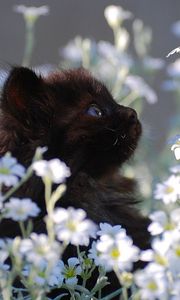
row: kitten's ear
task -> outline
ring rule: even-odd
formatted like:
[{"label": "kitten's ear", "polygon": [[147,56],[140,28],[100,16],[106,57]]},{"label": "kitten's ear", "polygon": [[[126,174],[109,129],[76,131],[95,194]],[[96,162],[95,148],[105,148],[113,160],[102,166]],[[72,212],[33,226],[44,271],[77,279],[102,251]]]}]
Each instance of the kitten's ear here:
[{"label": "kitten's ear", "polygon": [[23,67],[14,67],[10,73],[5,83],[2,95],[2,109],[7,112],[14,116],[18,119],[24,117],[22,118],[26,118],[35,113],[35,106],[37,110],[37,105],[39,101],[42,96],[44,83],[42,78],[37,76],[33,71],[27,68]]}]

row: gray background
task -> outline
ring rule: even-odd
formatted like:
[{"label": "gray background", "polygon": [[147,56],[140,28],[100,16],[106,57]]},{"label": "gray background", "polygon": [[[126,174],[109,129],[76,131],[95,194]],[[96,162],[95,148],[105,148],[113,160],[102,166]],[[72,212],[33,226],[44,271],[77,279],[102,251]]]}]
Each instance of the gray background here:
[{"label": "gray background", "polygon": [[[77,35],[92,38],[96,40],[106,40],[113,41],[113,35],[104,18],[104,8],[109,4],[121,5],[124,9],[132,11],[135,17],[143,20],[145,24],[151,27],[153,31],[153,41],[151,51],[151,56],[165,58],[166,54],[172,49],[179,46],[180,42],[178,38],[173,35],[170,29],[171,24],[180,18],[180,0],[121,0],[117,1],[99,0],[38,0],[34,1],[0,0],[0,67],[3,68],[10,64],[20,64],[23,56],[25,27],[24,26],[24,21],[21,14],[13,13],[13,6],[19,4],[33,6],[49,5],[50,9],[50,16],[41,17],[36,24],[36,45],[33,57],[32,65],[48,63],[58,64],[59,60],[58,49]],[[161,91],[160,85],[165,77],[165,73],[161,72],[158,80],[153,87],[158,94],[159,100],[155,106],[146,105],[145,114],[145,120],[150,128],[152,137],[158,149],[164,143],[166,128],[169,118],[173,113],[174,108],[172,100],[173,96],[169,93]],[[167,64],[173,61],[178,57],[172,57],[166,60]]]}]

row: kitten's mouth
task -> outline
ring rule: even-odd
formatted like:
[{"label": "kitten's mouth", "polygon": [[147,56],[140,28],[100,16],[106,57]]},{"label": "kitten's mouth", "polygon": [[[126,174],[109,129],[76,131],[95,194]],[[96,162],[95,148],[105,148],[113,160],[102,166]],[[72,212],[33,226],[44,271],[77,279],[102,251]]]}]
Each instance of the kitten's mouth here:
[{"label": "kitten's mouth", "polygon": [[119,145],[123,143],[131,143],[131,141],[133,142],[137,142],[141,134],[142,130],[141,125],[139,121],[137,121],[137,123],[132,125],[127,131],[128,132],[124,132],[118,133],[118,134],[114,141],[113,146]]},{"label": "kitten's mouth", "polygon": [[123,139],[127,138],[126,137],[126,134],[122,134],[121,137]]}]

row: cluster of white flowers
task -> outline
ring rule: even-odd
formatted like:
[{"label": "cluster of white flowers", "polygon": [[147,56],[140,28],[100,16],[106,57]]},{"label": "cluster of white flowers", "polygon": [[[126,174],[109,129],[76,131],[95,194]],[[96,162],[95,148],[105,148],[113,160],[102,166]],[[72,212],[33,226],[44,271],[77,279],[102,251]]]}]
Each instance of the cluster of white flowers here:
[{"label": "cluster of white flowers", "polygon": [[63,283],[71,290],[75,287],[78,282],[78,275],[80,275],[82,271],[79,260],[75,257],[72,257],[68,259],[67,264],[66,264],[61,260],[59,260],[50,267],[47,263],[42,265],[38,266],[38,268],[34,269],[34,265],[30,264],[25,266],[23,270],[23,275],[27,277],[29,277],[33,276],[33,281],[34,285],[42,286],[46,285],[50,287],[56,287],[60,288],[61,287]]},{"label": "cluster of white flowers", "polygon": [[[11,267],[7,263],[7,259],[11,259],[21,269],[22,275],[32,287],[48,290],[55,287],[64,287],[72,292],[75,291],[78,284],[79,277],[84,280],[83,275],[87,276],[93,266],[99,266],[106,272],[114,270],[123,286],[129,288],[133,284],[138,290],[141,300],[162,300],[167,299],[178,300],[180,296],[180,209],[177,204],[180,198],[180,166],[178,165],[171,168],[172,175],[162,183],[158,183],[155,190],[155,197],[162,206],[163,210],[157,210],[150,214],[151,223],[148,228],[153,238],[150,250],[140,251],[133,243],[132,239],[126,234],[126,230],[119,225],[113,226],[106,223],[101,223],[99,232],[95,223],[88,219],[84,210],[71,207],[67,208],[55,208],[47,218],[51,220],[53,235],[33,233],[29,232],[27,238],[21,238],[17,237],[11,240],[0,240],[0,270],[3,280],[8,280],[11,273]],[[40,210],[36,204],[32,200],[27,198],[21,199],[13,197],[5,201],[1,195],[1,218],[9,218],[21,224],[30,217],[35,217],[39,214]],[[40,160],[33,163],[32,167],[37,176],[41,177],[45,185],[49,182],[59,184],[63,184],[70,175],[70,170],[64,163],[57,159],[53,159],[49,161]],[[0,183],[8,187],[16,185],[25,174],[25,170],[9,153],[0,159]],[[91,238],[95,239],[98,235],[98,239],[93,241],[88,256],[83,255],[78,251],[78,257],[73,257],[69,258],[66,265],[61,259],[64,250],[69,243],[75,246],[88,246]],[[143,270],[139,270],[132,274],[133,263],[139,260],[146,261],[147,265]],[[28,231],[21,232],[27,234]]]},{"label": "cluster of white flowers", "polygon": [[[180,209],[178,205],[180,198],[180,168],[178,164],[170,169],[173,174],[166,180],[162,183],[158,183],[155,190],[155,199],[159,200],[162,208],[162,210],[157,210],[150,214],[151,223],[148,228],[149,231],[153,237],[150,250],[143,251],[141,254],[141,260],[150,263],[142,270],[135,273],[135,281],[140,290],[141,299],[146,300],[153,300],[157,299],[162,300],[167,299],[171,299],[175,300],[180,299],[180,288],[179,290],[180,281]],[[175,156],[177,156],[176,152]]]},{"label": "cluster of white flowers", "polygon": [[131,238],[127,236],[125,229],[118,225],[112,226],[106,223],[100,223],[100,229],[97,233],[100,237],[98,241],[93,243],[90,252],[89,257],[94,260],[96,265],[104,266],[107,271],[115,270],[116,271],[121,272],[125,270],[131,270],[132,268],[133,262],[137,261],[139,257],[139,249],[133,245],[133,242]]},{"label": "cluster of white flowers", "polygon": [[[150,214],[151,223],[148,228],[153,238],[152,241],[151,249],[144,251],[140,251],[133,243],[132,239],[126,234],[126,230],[119,225],[113,226],[106,223],[100,223],[100,229],[90,220],[88,220],[84,210],[71,207],[66,208],[55,208],[47,217],[51,222],[53,235],[33,233],[29,232],[26,238],[17,237],[11,240],[0,240],[0,272],[4,274],[2,278],[7,281],[11,273],[11,267],[7,263],[7,259],[11,259],[21,270],[23,278],[29,285],[34,287],[37,293],[37,288],[47,290],[56,287],[64,287],[70,291],[76,291],[79,278],[86,281],[83,276],[89,276],[92,267],[99,266],[104,272],[115,271],[121,284],[126,288],[130,288],[134,283],[134,287],[142,300],[162,300],[167,299],[178,300],[180,296],[179,280],[180,276],[180,209],[177,205],[180,197],[180,166],[175,166],[171,168],[172,175],[167,180],[162,183],[157,184],[155,192],[155,197],[166,209],[158,210]],[[21,223],[28,220],[29,217],[35,217],[39,214],[40,210],[36,204],[30,199],[20,199],[11,197],[10,200],[2,201],[1,212],[2,218],[8,218]],[[42,160],[33,163],[32,167],[37,176],[41,176],[45,186],[48,182],[59,184],[63,184],[66,178],[70,176],[70,170],[64,163],[57,159],[48,161]],[[19,179],[25,174],[24,168],[19,165],[16,160],[8,154],[5,158],[1,158],[0,164],[3,166],[0,172],[1,182],[9,186],[18,183]],[[82,254],[78,248],[78,257],[72,257],[68,259],[66,264],[61,259],[64,250],[69,243],[75,246],[88,246],[91,238],[94,239],[88,254]],[[133,263],[139,260],[144,261],[148,264],[144,269],[131,273],[133,267]],[[6,177],[3,177],[5,172]]]},{"label": "cluster of white flowers", "polygon": [[135,278],[136,284],[140,287],[140,291],[142,299],[179,299],[178,297],[180,296],[178,287],[180,274],[180,232],[178,227],[170,232],[164,232],[161,237],[157,237],[153,239],[152,245],[152,249],[142,252],[141,259],[145,261],[150,261],[146,268],[140,271],[135,274]]},{"label": "cluster of white flowers", "polygon": [[65,242],[67,244],[71,243],[72,244],[77,246],[78,245],[86,245],[86,247],[89,243],[89,238],[91,237],[95,238],[96,234],[96,225],[91,221],[87,219],[86,218],[86,214],[84,210],[80,209],[75,209],[71,207],[70,207],[66,209],[62,208],[57,208],[54,212],[52,217],[55,225],[55,230],[58,240]]}]

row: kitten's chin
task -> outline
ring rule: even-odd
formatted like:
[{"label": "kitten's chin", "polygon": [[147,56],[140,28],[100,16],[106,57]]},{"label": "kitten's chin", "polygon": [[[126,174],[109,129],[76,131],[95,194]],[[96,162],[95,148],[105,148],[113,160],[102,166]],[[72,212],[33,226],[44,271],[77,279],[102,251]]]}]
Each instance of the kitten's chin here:
[{"label": "kitten's chin", "polygon": [[137,123],[131,126],[131,128],[129,130],[129,138],[134,140],[134,141],[138,142],[139,139],[141,135],[142,131],[142,127],[139,121],[137,121]]},{"label": "kitten's chin", "polygon": [[132,125],[126,132],[119,134],[118,139],[115,146],[116,150],[114,149],[116,153],[117,157],[117,163],[122,164],[126,161],[134,154],[135,150],[137,147],[140,137],[141,137],[142,129],[141,125],[139,121],[137,121],[137,123]]},{"label": "kitten's chin", "polygon": [[125,145],[123,146],[127,147],[130,146],[132,144],[137,144],[142,132],[142,127],[139,121],[136,122],[136,123],[132,125],[128,128],[125,129],[127,130],[121,131],[119,132],[117,136],[116,141],[115,140],[114,145],[121,146]]}]

